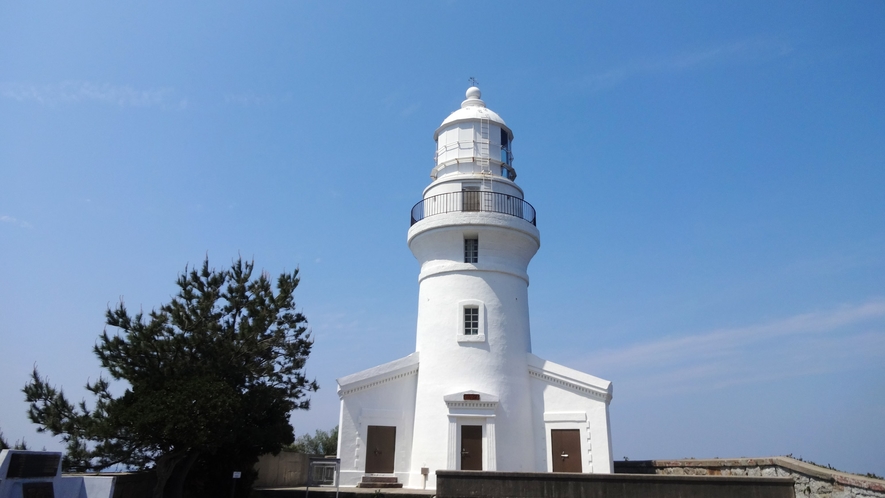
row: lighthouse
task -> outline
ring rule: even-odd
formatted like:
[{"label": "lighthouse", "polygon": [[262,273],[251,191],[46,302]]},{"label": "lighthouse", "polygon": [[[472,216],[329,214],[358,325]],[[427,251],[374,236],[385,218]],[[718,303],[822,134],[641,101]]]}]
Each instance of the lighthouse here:
[{"label": "lighthouse", "polygon": [[471,86],[460,108],[450,114],[435,131],[436,152],[430,183],[413,209],[406,242],[420,265],[415,353],[408,356],[337,380],[341,403],[338,455],[341,461],[341,484],[372,487],[404,485],[411,488],[435,488],[435,470],[483,470],[490,471],[611,473],[612,461],[608,408],[612,391],[610,382],[532,355],[528,297],[528,264],[541,246],[536,211],[517,184],[512,151],[513,132],[499,115],[486,106],[479,88]]}]

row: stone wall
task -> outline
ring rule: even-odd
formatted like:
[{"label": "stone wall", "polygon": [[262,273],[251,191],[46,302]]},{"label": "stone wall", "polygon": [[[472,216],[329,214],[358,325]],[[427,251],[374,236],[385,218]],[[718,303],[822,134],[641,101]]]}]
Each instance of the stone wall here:
[{"label": "stone wall", "polygon": [[666,475],[551,473],[520,473],[477,471],[437,471],[437,497],[443,498],[653,498],[792,498],[792,483],[790,479],[772,477],[745,477]]},{"label": "stone wall", "polygon": [[626,474],[751,476],[768,477],[788,477],[794,479],[795,498],[885,498],[885,480],[865,477],[824,468],[788,457],[771,457],[767,458],[660,460],[646,461],[622,461],[614,462],[615,473]]},{"label": "stone wall", "polygon": [[256,480],[253,484],[253,488],[274,487],[296,487],[306,485],[308,478],[309,462],[311,457],[317,456],[291,452],[282,451],[276,455],[266,454],[261,456],[254,467],[258,474]]}]

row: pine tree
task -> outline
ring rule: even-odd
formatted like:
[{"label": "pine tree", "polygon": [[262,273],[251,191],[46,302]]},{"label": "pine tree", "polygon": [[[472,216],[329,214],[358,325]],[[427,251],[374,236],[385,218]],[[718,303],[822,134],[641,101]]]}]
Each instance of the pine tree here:
[{"label": "pine tree", "polygon": [[[186,485],[196,493],[208,494],[229,471],[241,470],[246,478],[259,455],[278,451],[295,440],[288,418],[292,410],[310,408],[306,394],[319,388],[304,375],[304,366],[313,345],[303,315],[296,311],[293,295],[299,281],[297,270],[278,276],[275,291],[266,272],[252,279],[254,263],[238,260],[222,272],[211,269],[207,258],[200,270],[186,268],[177,281],[178,293],[171,301],[146,315],[140,312],[132,316],[123,302],[106,312],[106,323],[115,333],[104,330],[93,350],[112,379],[128,382],[129,387],[119,398],[110,394],[110,380],[102,378],[85,386],[96,398],[91,408],[84,402],[74,405],[34,369],[31,381],[24,388],[31,420],[67,443],[65,469],[85,471],[120,465],[138,469],[153,468],[158,476],[154,496],[180,497]],[[192,476],[191,469],[200,469],[200,476]]]}]

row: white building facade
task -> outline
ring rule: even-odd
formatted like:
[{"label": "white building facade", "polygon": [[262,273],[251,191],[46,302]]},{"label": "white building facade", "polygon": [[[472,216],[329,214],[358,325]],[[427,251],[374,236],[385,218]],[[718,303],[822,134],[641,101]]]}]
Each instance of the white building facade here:
[{"label": "white building facade", "polygon": [[612,393],[611,382],[538,358],[531,351],[528,299],[528,264],[541,245],[534,210],[515,181],[511,148],[513,134],[502,119],[482,102],[479,89],[471,86],[461,107],[444,120],[433,136],[437,143],[436,163],[422,201],[414,206],[407,242],[420,264],[416,352],[408,356],[337,380],[341,402],[338,449],[342,485],[356,485],[366,476],[388,476],[411,488],[435,488],[435,470],[486,470],[491,471],[612,473],[612,459],[608,407]]}]

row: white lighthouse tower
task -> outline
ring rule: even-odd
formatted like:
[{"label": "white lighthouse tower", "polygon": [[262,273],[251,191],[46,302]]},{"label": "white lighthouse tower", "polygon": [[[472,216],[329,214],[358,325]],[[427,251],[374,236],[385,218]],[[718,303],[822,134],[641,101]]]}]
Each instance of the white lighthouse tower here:
[{"label": "white lighthouse tower", "polygon": [[[523,198],[523,191],[515,184],[509,147],[513,134],[498,115],[484,106],[478,87],[471,87],[460,109],[449,116],[434,134],[438,144],[432,183],[424,190],[424,199],[413,211],[414,223],[408,234],[409,247],[421,265],[416,349],[421,358],[416,401],[413,465],[423,462],[435,468],[534,471],[534,440],[527,438],[500,438],[496,435],[532,434],[531,392],[527,372],[527,353],[531,352],[529,323],[527,266],[541,245],[534,210]],[[448,440],[445,455],[433,439],[447,432]]]},{"label": "white lighthouse tower", "polygon": [[338,455],[341,460],[342,484],[374,486],[388,480],[411,487],[435,487],[435,470],[492,470],[522,472],[612,472],[608,409],[612,383],[541,359],[531,353],[528,299],[528,264],[541,245],[535,211],[516,182],[511,145],[513,132],[497,114],[486,107],[476,86],[469,88],[462,106],[445,119],[434,135],[438,147],[432,180],[413,209],[407,243],[420,264],[416,352],[409,356],[338,380],[342,403]]}]

